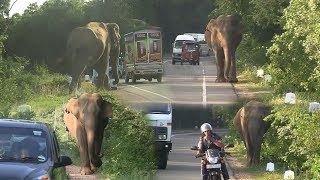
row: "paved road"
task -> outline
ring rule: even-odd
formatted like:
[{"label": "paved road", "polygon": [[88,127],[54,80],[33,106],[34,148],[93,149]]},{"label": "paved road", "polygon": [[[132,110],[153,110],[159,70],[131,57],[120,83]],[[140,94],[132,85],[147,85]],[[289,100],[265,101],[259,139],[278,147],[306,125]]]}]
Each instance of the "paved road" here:
[{"label": "paved road", "polygon": [[187,64],[181,65],[180,64],[172,65],[170,58],[165,58],[164,69],[165,73],[164,74],[162,83],[158,83],[155,79],[151,82],[143,79],[139,80],[134,85],[133,83],[125,84],[123,79],[121,80],[117,90],[112,92],[116,95],[126,104],[133,104],[145,102],[161,102],[170,101],[175,104],[200,104],[205,105],[209,104],[214,105],[221,105],[232,104],[236,101],[237,97],[230,83],[215,83],[216,75],[216,68],[213,61],[213,56],[208,57],[201,57],[200,61],[200,65],[191,65]]}]

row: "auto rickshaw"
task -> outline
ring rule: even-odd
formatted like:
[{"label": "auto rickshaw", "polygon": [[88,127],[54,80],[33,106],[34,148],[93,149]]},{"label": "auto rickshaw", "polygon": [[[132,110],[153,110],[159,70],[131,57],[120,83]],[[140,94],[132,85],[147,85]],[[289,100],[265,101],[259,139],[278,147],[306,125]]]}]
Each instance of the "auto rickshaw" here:
[{"label": "auto rickshaw", "polygon": [[189,62],[191,66],[192,65],[199,65],[200,55],[200,46],[198,42],[192,41],[187,41],[183,44],[182,49],[182,59],[181,64],[182,66],[183,62]]}]

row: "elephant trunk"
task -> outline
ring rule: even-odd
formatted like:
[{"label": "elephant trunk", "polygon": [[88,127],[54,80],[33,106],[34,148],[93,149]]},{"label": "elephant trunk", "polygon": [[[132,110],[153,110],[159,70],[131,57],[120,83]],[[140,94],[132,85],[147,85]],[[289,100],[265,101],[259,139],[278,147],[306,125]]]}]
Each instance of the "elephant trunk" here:
[{"label": "elephant trunk", "polygon": [[88,146],[89,157],[92,169],[95,169],[95,167],[100,167],[102,165],[102,161],[101,161],[99,156],[96,154],[95,145],[95,133],[93,128],[87,128],[86,130],[87,134],[87,138]]}]

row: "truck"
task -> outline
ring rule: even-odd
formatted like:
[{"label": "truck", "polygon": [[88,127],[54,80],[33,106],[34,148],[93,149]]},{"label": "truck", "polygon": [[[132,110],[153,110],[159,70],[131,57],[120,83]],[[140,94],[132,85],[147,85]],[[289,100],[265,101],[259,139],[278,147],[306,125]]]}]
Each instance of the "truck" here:
[{"label": "truck", "polygon": [[124,35],[125,47],[125,58],[124,56],[125,64],[124,62],[125,70],[125,83],[129,83],[130,78],[134,84],[137,80],[144,79],[151,81],[155,78],[159,83],[162,81],[163,71],[162,48],[162,38],[161,31],[156,28],[154,29],[146,29],[138,31],[128,33]]},{"label": "truck", "polygon": [[183,63],[182,58],[182,47],[184,43],[188,41],[192,41],[195,42],[195,39],[190,35],[186,35],[182,34],[184,35],[178,35],[175,39],[174,43],[171,45],[173,45],[172,58],[172,62],[173,66],[176,62],[180,62],[182,66]]},{"label": "truck", "polygon": [[171,102],[165,102],[161,103],[146,103],[144,106],[144,110],[146,114],[146,117],[149,121],[149,123],[152,128],[154,132],[155,147],[155,151],[157,159],[157,165],[159,169],[166,169],[169,153],[172,149],[172,144],[171,140],[173,111]]}]

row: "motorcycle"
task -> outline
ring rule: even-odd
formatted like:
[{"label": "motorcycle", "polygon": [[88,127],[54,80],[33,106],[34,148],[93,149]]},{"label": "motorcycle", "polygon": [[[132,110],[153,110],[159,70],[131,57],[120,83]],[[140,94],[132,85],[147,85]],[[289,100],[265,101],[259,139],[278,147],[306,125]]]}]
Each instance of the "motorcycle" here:
[{"label": "motorcycle", "polygon": [[[196,158],[202,157],[201,164],[205,170],[206,173],[205,174],[207,180],[222,180],[222,177],[221,164],[225,162],[224,161],[223,157],[224,157],[227,155],[231,156],[230,155],[230,153],[225,151],[224,152],[224,148],[230,148],[235,146],[233,144],[229,144],[224,147],[221,151],[217,149],[209,149],[207,150],[199,156],[197,157],[196,155]],[[191,146],[191,150],[198,150],[198,148],[197,146],[193,146],[192,148]]]}]

